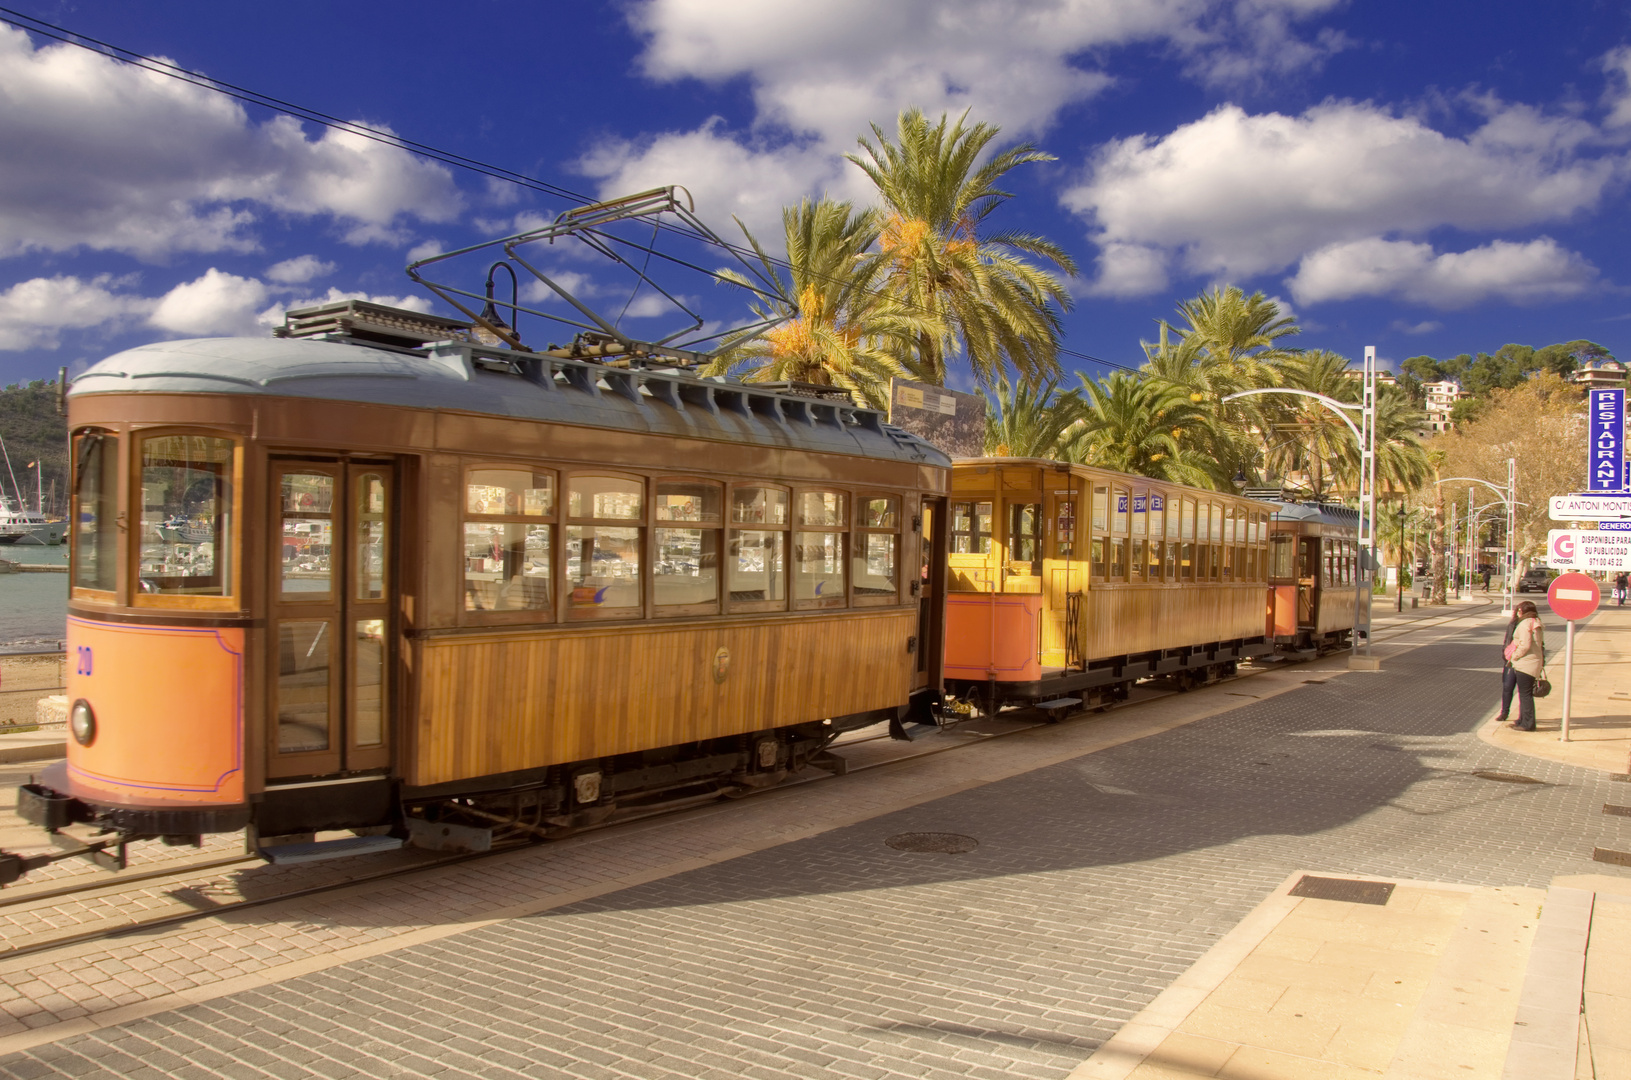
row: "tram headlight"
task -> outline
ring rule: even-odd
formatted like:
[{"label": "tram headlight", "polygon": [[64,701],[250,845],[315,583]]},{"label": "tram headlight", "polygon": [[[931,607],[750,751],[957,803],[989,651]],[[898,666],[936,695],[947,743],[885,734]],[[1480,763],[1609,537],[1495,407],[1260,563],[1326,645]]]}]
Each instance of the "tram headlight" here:
[{"label": "tram headlight", "polygon": [[93,709],[85,699],[79,699],[72,706],[69,725],[75,740],[82,746],[89,746],[94,741],[97,731],[96,719]]}]

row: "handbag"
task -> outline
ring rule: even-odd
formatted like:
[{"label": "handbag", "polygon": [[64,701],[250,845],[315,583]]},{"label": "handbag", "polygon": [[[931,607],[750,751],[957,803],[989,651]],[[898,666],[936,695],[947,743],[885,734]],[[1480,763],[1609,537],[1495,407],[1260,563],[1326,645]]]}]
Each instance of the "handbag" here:
[{"label": "handbag", "polygon": [[1543,698],[1548,696],[1552,689],[1552,685],[1545,677],[1545,668],[1543,663],[1542,673],[1535,681],[1532,693],[1534,698]]}]

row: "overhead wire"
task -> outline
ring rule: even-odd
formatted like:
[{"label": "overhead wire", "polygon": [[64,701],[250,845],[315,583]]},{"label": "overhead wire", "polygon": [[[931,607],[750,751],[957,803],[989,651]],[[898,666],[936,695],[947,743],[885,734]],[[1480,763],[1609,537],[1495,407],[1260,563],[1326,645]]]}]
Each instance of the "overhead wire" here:
[{"label": "overhead wire", "polygon": [[[511,183],[584,206],[598,201],[591,196],[517,171],[413,140],[381,128],[341,118],[267,94],[189,70],[156,57],[92,37],[11,8],[0,6],[0,22],[146,71],[257,106],[281,112],[336,131],[395,148],[451,166]],[[761,258],[782,270],[792,271],[790,262],[717,238],[705,239],[742,259]],[[1137,373],[1138,368],[1058,345],[1057,353],[1104,367]],[[694,240],[699,237],[660,222],[656,226]],[[835,278],[812,271],[812,276],[835,282]],[[693,268],[717,277],[699,267]]]}]

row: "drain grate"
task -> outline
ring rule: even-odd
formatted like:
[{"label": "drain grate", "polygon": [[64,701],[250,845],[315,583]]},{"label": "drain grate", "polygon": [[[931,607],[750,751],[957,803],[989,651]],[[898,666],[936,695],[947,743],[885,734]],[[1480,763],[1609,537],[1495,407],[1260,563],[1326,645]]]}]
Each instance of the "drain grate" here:
[{"label": "drain grate", "polygon": [[1386,905],[1395,887],[1394,883],[1348,879],[1341,879],[1304,875],[1290,891],[1290,895],[1302,897],[1382,906]]},{"label": "drain grate", "polygon": [[1598,847],[1594,848],[1593,857],[1594,861],[1623,866],[1631,866],[1631,852],[1626,852]]},{"label": "drain grate", "polygon": [[1518,784],[1539,784],[1544,782],[1535,778],[1517,774],[1488,770],[1479,770],[1472,773],[1475,777],[1498,782]]},{"label": "drain grate", "polygon": [[975,838],[961,834],[916,832],[899,834],[886,838],[885,844],[895,850],[918,853],[949,853],[954,854],[970,852],[979,846]]},{"label": "drain grate", "polygon": [[1631,817],[1631,806],[1625,806],[1613,804],[1604,804],[1603,813],[1610,815]]}]

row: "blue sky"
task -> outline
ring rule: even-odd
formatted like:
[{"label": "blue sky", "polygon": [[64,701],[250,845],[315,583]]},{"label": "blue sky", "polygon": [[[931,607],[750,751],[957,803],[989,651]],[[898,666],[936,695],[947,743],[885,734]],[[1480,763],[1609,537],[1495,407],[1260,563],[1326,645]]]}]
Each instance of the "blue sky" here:
[{"label": "blue sky", "polygon": [[[738,214],[766,241],[776,237],[779,206],[811,193],[866,199],[865,181],[842,159],[871,121],[890,128],[901,107],[963,111],[1059,157],[1013,176],[1014,199],[991,224],[1050,236],[1081,264],[1065,345],[1128,365],[1179,300],[1224,281],[1281,298],[1304,324],[1299,344],[1357,356],[1370,343],[1389,361],[1587,337],[1631,359],[1631,235],[1626,215],[1631,156],[1631,9],[1627,5],[1305,0],[831,0],[631,0],[618,4],[359,2],[36,1],[26,13],[226,81],[597,196],[683,183],[706,221],[724,233]],[[266,332],[285,306],[347,294],[434,308],[401,273],[411,255],[457,247],[545,220],[567,205],[308,125],[3,27],[0,34],[0,384],[44,376],[156,338]],[[600,304],[621,309],[628,286],[588,260],[562,254],[554,265]],[[738,316],[732,291],[695,280],[683,285],[713,320]],[[625,316],[642,336],[673,327],[642,300]]]}]

